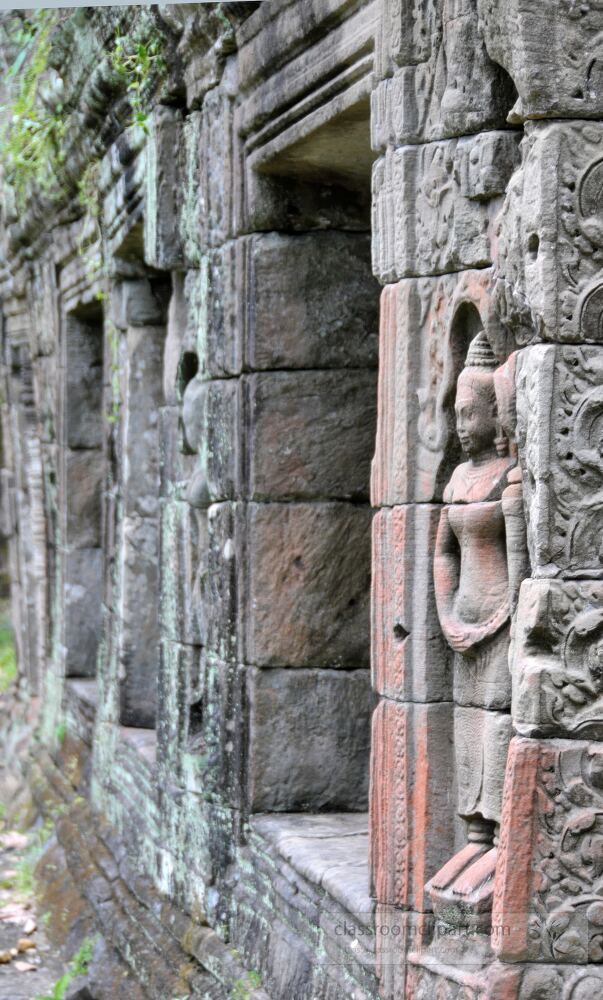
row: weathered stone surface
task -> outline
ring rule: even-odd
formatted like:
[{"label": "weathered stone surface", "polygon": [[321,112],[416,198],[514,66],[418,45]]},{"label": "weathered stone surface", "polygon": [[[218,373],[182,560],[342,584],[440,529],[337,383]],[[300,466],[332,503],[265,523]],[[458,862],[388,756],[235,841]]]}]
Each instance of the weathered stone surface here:
[{"label": "weathered stone surface", "polygon": [[68,676],[93,677],[96,671],[96,658],[101,628],[101,611],[103,564],[103,554],[100,548],[79,548],[65,555],[65,589],[64,593],[65,607],[64,641],[65,649],[65,669]]},{"label": "weathered stone surface", "polygon": [[161,504],[160,537],[160,558],[162,567],[160,601],[161,629],[163,635],[172,640],[197,645],[203,644],[205,637],[205,618],[203,614],[202,593],[207,566],[207,512],[193,509],[187,501],[166,499]]},{"label": "weathered stone surface", "polygon": [[239,266],[247,281],[245,293],[240,298],[238,326],[243,330],[245,363],[250,369],[363,367],[375,365],[377,357],[378,300],[379,288],[370,271],[370,238],[362,233],[321,232],[291,236],[274,233],[259,234],[238,242]]},{"label": "weathered stone surface", "polygon": [[370,463],[374,444],[377,378],[372,371],[341,371],[285,372],[249,376],[245,381],[246,424],[249,428],[248,457],[249,479],[247,490],[250,498],[255,500],[322,499],[368,499]]},{"label": "weathered stone surface", "polygon": [[336,503],[249,504],[246,524],[245,605],[245,662],[264,666],[357,668],[368,665],[368,648],[371,510],[365,507]]},{"label": "weathered stone surface", "polygon": [[502,7],[494,0],[477,0],[477,8],[488,52],[493,59],[508,71],[517,89],[519,98],[512,112],[512,120],[517,121],[527,118],[600,118],[603,114],[603,95],[601,89],[601,60],[598,46],[601,28],[601,8],[597,2],[581,4],[572,1],[561,5],[554,0],[547,0],[535,6],[527,0],[513,0]]},{"label": "weathered stone surface", "polygon": [[373,271],[384,284],[404,277],[437,274],[490,265],[492,258],[493,221],[510,177],[519,158],[517,136],[507,132],[491,132],[480,136],[398,148],[388,151],[375,165],[373,175],[373,229],[378,235],[373,241]]},{"label": "weathered stone surface", "polygon": [[431,908],[431,902],[425,891],[426,882],[454,852],[454,769],[452,760],[453,716],[451,703],[429,705],[413,704],[404,705],[382,698],[373,716],[370,809],[370,863],[372,894],[381,903],[422,912]]},{"label": "weathered stone surface", "polygon": [[516,738],[511,742],[496,879],[493,925],[510,929],[492,943],[502,961],[550,961],[577,964],[601,961],[601,915],[603,908],[599,879],[602,753],[600,744],[558,740],[553,742]]},{"label": "weathered stone surface", "polygon": [[386,77],[373,92],[372,131],[374,148],[382,148],[388,141],[396,144],[420,142],[504,127],[507,114],[514,101],[513,86],[500,67],[489,58],[484,42],[476,5],[472,3],[455,4],[434,0],[386,0],[376,41],[376,69],[379,76]]},{"label": "weathered stone surface", "polygon": [[165,320],[165,308],[164,304],[148,279],[134,278],[128,280],[116,281],[113,286],[111,294],[111,310],[110,321],[124,331],[129,327],[152,327],[162,325]]},{"label": "weathered stone surface", "polygon": [[517,384],[518,440],[522,465],[529,551],[534,574],[538,576],[565,575],[569,576],[584,575],[600,578],[603,566],[599,540],[601,470],[599,425],[603,396],[603,349],[595,346],[550,346],[539,345],[524,349],[518,354]]},{"label": "weathered stone surface", "polygon": [[[40,697],[39,743],[54,754],[38,796],[44,810],[64,796],[59,837],[107,944],[129,962],[135,997],[254,995],[259,1000],[360,1000],[445,997],[454,1000],[590,1000],[601,992],[599,635],[603,618],[599,559],[601,188],[600,66],[601,0],[303,0],[110,9],[25,18],[27,53],[5,85],[19,89],[41,40],[46,68],[36,79],[35,115],[61,147],[48,166],[11,173],[11,143],[2,152],[0,279],[1,464],[15,512],[8,524],[20,697]],[[375,396],[377,286],[369,261],[369,241],[383,282],[377,444],[373,469],[374,531],[372,666],[377,697],[371,767],[371,859],[374,900],[368,901],[365,819],[331,812],[365,807],[368,757],[370,511],[365,498]],[[18,22],[0,17],[0,54],[9,67],[16,57],[5,41]],[[112,971],[89,982],[91,993],[119,994]],[[515,433],[513,354],[519,343],[519,430]],[[508,644],[513,643],[513,716],[509,712]],[[24,125],[7,95],[7,126]],[[487,933],[496,872],[493,948]],[[499,845],[500,798],[506,770],[506,799]],[[74,763],[73,737],[90,749]],[[161,889],[161,899],[142,882],[140,869]],[[505,759],[512,724],[521,737]],[[370,176],[376,157],[372,225]],[[524,504],[532,565],[526,557]]]},{"label": "weathered stone surface", "polygon": [[405,505],[391,509],[379,511],[373,520],[371,659],[374,688],[378,693],[399,701],[429,702],[450,700],[452,693],[452,657],[441,631],[436,609],[433,578],[433,554],[441,507],[433,505]]},{"label": "weathered stone surface", "polygon": [[188,384],[183,394],[182,409],[183,448],[197,454],[187,493],[188,501],[196,507],[208,506],[210,502],[234,498],[242,492],[242,427],[241,396],[243,391],[239,380],[225,379],[205,382],[195,377]]},{"label": "weathered stone surface", "polygon": [[179,110],[159,105],[149,119],[144,155],[146,174],[144,187],[145,197],[144,216],[144,255],[146,264],[158,269],[178,268],[184,259],[178,223],[183,189],[183,173],[182,154],[184,146],[183,139],[182,115]]},{"label": "weathered stone surface", "polygon": [[370,718],[373,700],[370,691],[370,678],[367,670],[340,671],[328,670],[271,670],[252,669],[248,678],[247,691],[250,707],[249,797],[251,810],[259,812],[296,810],[342,809],[361,810],[366,808],[368,787],[368,757],[370,742]]},{"label": "weathered stone surface", "polygon": [[70,317],[66,328],[64,361],[65,373],[64,406],[64,443],[69,448],[93,448],[100,447],[102,442],[102,408],[103,376],[102,372],[103,352],[102,326],[98,324],[84,324]]},{"label": "weathered stone surface", "polygon": [[208,650],[216,655],[219,660],[229,663],[236,662],[238,658],[237,612],[238,608],[238,575],[241,571],[238,563],[241,550],[241,518],[240,507],[231,501],[210,505],[207,514],[207,569],[200,577],[200,617],[199,622],[200,634],[205,636],[205,643]]},{"label": "weathered stone surface", "polygon": [[124,502],[127,513],[143,517],[156,517],[158,512],[159,465],[158,409],[163,401],[161,370],[165,333],[165,327],[133,327],[128,330],[126,343],[128,358],[123,405],[127,413],[124,444],[125,456],[123,475]]},{"label": "weathered stone surface", "polygon": [[495,312],[493,275],[489,269],[429,279],[407,279],[384,289],[381,302],[379,405],[376,442],[372,473],[371,498],[374,506],[441,500],[443,488],[460,456],[459,447],[453,434],[454,389],[470,341],[483,327],[497,356],[502,362],[512,348]]},{"label": "weathered stone surface", "polygon": [[120,611],[119,668],[120,672],[122,711],[121,720],[124,725],[154,727],[157,695],[157,673],[159,656],[158,625],[158,573],[159,533],[157,521],[149,518],[125,517],[121,544],[123,556]]},{"label": "weathered stone surface", "polygon": [[102,452],[98,449],[66,450],[65,459],[65,496],[67,511],[67,523],[66,542],[71,549],[88,549],[99,547],[101,543],[101,503],[104,473]]},{"label": "weathered stone surface", "polygon": [[523,582],[518,609],[512,665],[513,681],[513,719],[516,730],[523,735],[571,736],[600,738],[603,733],[603,706],[601,633],[603,620],[603,585],[591,580],[531,580]]},{"label": "weathered stone surface", "polygon": [[514,328],[522,342],[538,339],[575,342],[602,342],[600,277],[603,241],[600,183],[603,167],[603,127],[598,123],[530,123],[522,148],[522,167],[510,182],[498,227],[497,269],[502,279],[500,287],[500,309],[505,322]]}]

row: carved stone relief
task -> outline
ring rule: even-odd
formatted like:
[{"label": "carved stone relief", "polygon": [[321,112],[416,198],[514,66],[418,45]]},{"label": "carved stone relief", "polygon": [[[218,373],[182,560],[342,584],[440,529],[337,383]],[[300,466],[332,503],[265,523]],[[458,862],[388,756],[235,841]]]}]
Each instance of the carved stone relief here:
[{"label": "carved stone relief", "polygon": [[483,327],[501,362],[513,347],[499,322],[495,308],[491,270],[483,269],[437,278],[404,280],[383,290],[381,302],[379,396],[380,400],[375,454],[372,473],[372,501],[375,506],[441,500],[443,488],[460,456],[460,449],[454,433],[450,403],[470,339]]},{"label": "carved stone relief", "polygon": [[384,78],[373,93],[372,120],[374,148],[384,148],[389,141],[395,144],[412,143],[504,127],[507,113],[514,100],[513,88],[503,71],[488,56],[479,25],[476,4],[449,0],[388,0],[383,5],[384,14],[376,47],[377,73]]},{"label": "carved stone relief", "polygon": [[491,232],[493,219],[507,182],[518,161],[518,137],[510,132],[489,132],[479,136],[390,149],[375,165],[373,176],[373,229],[378,235],[374,241],[373,271],[383,283],[407,276],[438,273],[488,265],[491,261]]},{"label": "carved stone relief", "polygon": [[519,98],[512,112],[512,120],[519,121],[525,118],[551,117],[583,119],[603,117],[603,89],[601,85],[603,66],[601,47],[601,0],[539,0],[538,4],[529,0],[509,0],[503,4],[495,0],[476,0],[479,19],[488,52],[493,59],[507,70],[517,86]]},{"label": "carved stone relief", "polygon": [[512,180],[499,223],[497,269],[504,280],[501,284],[501,312],[505,321],[516,327],[520,342],[526,343],[535,338],[571,342],[601,342],[603,338],[603,285],[600,281],[603,261],[603,127],[599,122],[558,124],[528,123],[522,150],[522,167]]},{"label": "carved stone relief", "polygon": [[524,735],[553,735],[603,738],[603,583],[581,580],[528,580],[523,583],[519,601],[513,660],[513,716],[515,728]]},{"label": "carved stone relief", "polygon": [[496,877],[493,925],[507,928],[508,932],[493,941],[493,946],[503,961],[540,961],[579,964],[603,961],[603,748],[600,743],[556,740],[552,742],[516,738],[511,745],[506,785],[500,848],[501,860]]},{"label": "carved stone relief", "polygon": [[536,576],[551,576],[560,573],[565,576],[588,575],[595,578],[603,577],[603,551],[600,538],[601,513],[603,504],[602,428],[603,424],[603,349],[593,346],[553,346],[537,345],[520,352],[517,379],[518,436],[528,528],[528,541],[533,571]]},{"label": "carved stone relief", "polygon": [[[435,546],[434,567],[435,596],[442,631],[454,654],[455,748],[459,814],[466,822],[468,843],[430,881],[428,888],[437,914],[450,923],[489,912],[496,858],[496,828],[500,820],[507,748],[511,733],[510,702],[510,678],[507,665],[510,616],[516,600],[515,588],[527,569],[524,540],[517,524],[516,449],[512,438],[514,427],[514,357],[497,372],[497,359],[483,331],[470,342],[465,365],[457,381],[455,408],[457,433],[467,460],[456,466],[446,489]],[[507,514],[512,525],[506,530]]]}]

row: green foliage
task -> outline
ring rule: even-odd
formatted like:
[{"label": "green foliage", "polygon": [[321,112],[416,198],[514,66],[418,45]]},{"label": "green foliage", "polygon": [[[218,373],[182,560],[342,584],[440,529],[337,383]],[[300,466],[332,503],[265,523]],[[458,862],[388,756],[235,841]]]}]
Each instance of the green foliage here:
[{"label": "green foliage", "polygon": [[252,970],[247,972],[243,978],[236,980],[233,985],[233,989],[230,996],[231,1000],[249,1000],[252,992],[262,986],[262,978],[259,972]]},{"label": "green foliage", "polygon": [[[78,201],[84,212],[78,240],[78,252],[85,262],[87,280],[91,283],[98,277],[102,271],[100,216],[101,212],[98,181],[99,179],[100,165],[98,161],[92,161],[88,165],[78,183],[77,195]],[[104,298],[104,292],[99,292],[96,297],[101,302]]]},{"label": "green foliage", "polygon": [[14,190],[18,207],[24,207],[29,187],[33,183],[46,194],[58,194],[56,176],[57,168],[65,161],[62,143],[66,126],[63,105],[57,100],[51,109],[40,99],[40,85],[48,66],[52,32],[59,19],[58,11],[32,10],[27,16],[13,18],[8,31],[8,40],[16,54],[4,80],[9,104],[2,108],[6,116],[0,137],[0,146],[7,180]]},{"label": "green foliage", "polygon": [[16,874],[14,880],[14,887],[21,896],[29,896],[33,895],[35,888],[34,870],[54,829],[54,823],[53,819],[46,819],[44,823],[31,831],[28,844],[15,866]]},{"label": "green foliage", "polygon": [[17,675],[17,670],[16,655],[13,632],[11,628],[3,625],[0,629],[0,693],[5,692]]},{"label": "green foliage", "polygon": [[152,86],[164,77],[166,70],[166,64],[162,54],[163,39],[160,35],[144,40],[138,40],[127,34],[116,36],[111,56],[111,65],[125,85],[133,115],[131,124],[138,124],[146,133],[148,132],[147,121],[148,117],[147,102]]},{"label": "green foliage", "polygon": [[39,995],[34,1000],[64,1000],[68,988],[72,981],[78,976],[86,974],[92,955],[96,939],[86,938],[70,962],[66,973],[55,983],[51,994]]},{"label": "green foliage", "polygon": [[66,737],[67,731],[65,722],[61,721],[56,725],[54,734],[56,743],[62,745]]}]

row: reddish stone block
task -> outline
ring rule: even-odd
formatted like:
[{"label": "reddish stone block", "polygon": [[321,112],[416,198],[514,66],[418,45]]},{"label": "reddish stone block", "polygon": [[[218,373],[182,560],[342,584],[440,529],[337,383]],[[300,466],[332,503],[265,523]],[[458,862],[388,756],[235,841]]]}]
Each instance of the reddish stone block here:
[{"label": "reddish stone block", "polygon": [[420,951],[429,943],[433,930],[434,919],[432,915],[410,913],[392,906],[377,904],[374,920],[376,972],[379,980],[379,994],[382,1000],[402,1000],[405,994],[406,978],[411,967],[405,959],[411,951]]},{"label": "reddish stone block", "polygon": [[433,579],[433,553],[441,508],[437,506],[415,505],[382,510],[373,519],[373,563],[371,614],[371,657],[373,684],[378,693],[392,699],[423,702],[449,700],[452,696],[452,654],[442,635],[436,608]]},{"label": "reddish stone block", "polygon": [[378,902],[421,912],[431,909],[431,903],[425,892],[426,883],[454,853],[454,820],[455,812],[452,740],[453,728],[452,704],[448,703],[425,705],[401,704],[383,699],[373,714],[370,804],[370,872],[372,892]]},{"label": "reddish stone block", "polygon": [[490,268],[436,277],[404,279],[383,289],[381,298],[377,437],[372,470],[371,495],[374,506],[441,500],[443,488],[460,459],[459,443],[453,431],[452,406],[457,379],[464,362],[469,342],[482,326],[502,363],[514,346],[502,328],[494,306],[495,282]]},{"label": "reddish stone block", "polygon": [[502,961],[552,962],[579,965],[600,961],[603,950],[603,896],[600,883],[601,860],[603,843],[603,748],[601,744],[576,741],[543,741],[515,738],[511,744],[507,770],[492,919],[493,927],[492,944],[495,952]]}]

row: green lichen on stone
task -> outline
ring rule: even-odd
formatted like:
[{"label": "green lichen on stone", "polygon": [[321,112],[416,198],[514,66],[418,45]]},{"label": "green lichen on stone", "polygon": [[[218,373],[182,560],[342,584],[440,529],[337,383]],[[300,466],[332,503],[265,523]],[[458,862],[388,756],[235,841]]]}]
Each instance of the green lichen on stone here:
[{"label": "green lichen on stone", "polygon": [[251,970],[243,977],[234,982],[232,991],[230,995],[230,1000],[249,1000],[253,991],[262,986],[262,978],[258,971]]},{"label": "green lichen on stone", "polygon": [[109,347],[111,382],[111,403],[110,408],[106,414],[106,419],[109,424],[115,424],[119,419],[121,410],[120,347],[120,337],[118,329],[112,321],[107,321],[106,326],[106,336]]},{"label": "green lichen on stone", "polygon": [[201,247],[200,243],[202,202],[199,196],[198,184],[200,165],[199,160],[200,152],[201,112],[192,112],[184,121],[184,174],[183,209],[181,217],[181,235],[184,247],[185,256],[193,267],[199,266],[201,262]]}]

